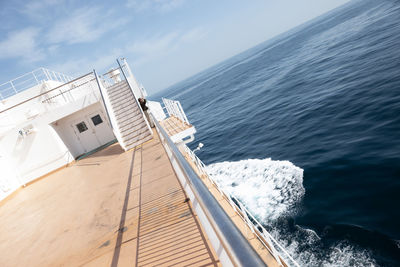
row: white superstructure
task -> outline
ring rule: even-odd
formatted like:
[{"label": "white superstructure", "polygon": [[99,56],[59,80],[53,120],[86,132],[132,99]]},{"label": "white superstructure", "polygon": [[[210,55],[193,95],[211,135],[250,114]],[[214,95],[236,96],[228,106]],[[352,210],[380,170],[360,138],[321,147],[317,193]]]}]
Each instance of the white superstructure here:
[{"label": "white superstructure", "polygon": [[0,116],[0,167],[2,171],[0,178],[0,200],[12,193],[15,189],[68,164],[80,156],[118,139],[122,148],[127,150],[152,138],[152,132],[136,99],[145,95],[144,88],[139,86],[126,62],[122,60],[121,66],[99,77],[94,71],[75,79],[59,73],[42,68],[1,85]]}]

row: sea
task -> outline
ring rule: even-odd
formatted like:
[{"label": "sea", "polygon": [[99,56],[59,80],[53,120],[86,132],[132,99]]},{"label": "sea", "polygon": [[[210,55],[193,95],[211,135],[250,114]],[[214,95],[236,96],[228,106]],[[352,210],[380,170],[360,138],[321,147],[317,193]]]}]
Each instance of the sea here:
[{"label": "sea", "polygon": [[160,100],[161,96],[180,101],[190,121],[197,129],[196,140],[189,145],[193,150],[200,142],[205,145],[197,154],[206,165],[208,173],[228,192],[239,199],[302,266],[400,266],[400,54],[400,0],[355,0],[214,66],[161,92],[149,97],[150,100]]}]

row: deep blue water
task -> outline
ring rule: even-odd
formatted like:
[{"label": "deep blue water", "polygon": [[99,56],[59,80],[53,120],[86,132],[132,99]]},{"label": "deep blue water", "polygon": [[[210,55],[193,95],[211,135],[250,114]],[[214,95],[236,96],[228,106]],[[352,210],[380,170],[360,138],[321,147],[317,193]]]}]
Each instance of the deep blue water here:
[{"label": "deep blue water", "polygon": [[[278,238],[285,240],[296,239],[300,243],[295,250],[296,258],[303,264],[312,266],[321,265],[357,265],[400,266],[400,65],[400,2],[392,0],[376,1],[354,1],[312,21],[249,50],[190,78],[150,98],[158,100],[160,95],[181,101],[191,123],[197,128],[196,141],[189,145],[194,149],[199,141],[206,145],[197,155],[207,164],[225,161],[236,161],[256,158],[260,159],[287,160],[304,170],[303,183],[305,194],[293,212],[273,222],[265,222],[268,229],[277,229]],[[311,238],[308,229],[313,231],[318,238]]]}]

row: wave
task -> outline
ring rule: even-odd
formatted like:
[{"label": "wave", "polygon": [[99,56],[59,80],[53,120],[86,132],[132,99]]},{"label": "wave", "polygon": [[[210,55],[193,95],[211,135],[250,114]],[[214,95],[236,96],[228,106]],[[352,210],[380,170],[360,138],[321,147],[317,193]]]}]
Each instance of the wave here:
[{"label": "wave", "polygon": [[338,241],[328,245],[315,231],[295,225],[295,230],[290,231],[284,227],[280,229],[276,228],[270,232],[278,241],[292,256],[301,266],[316,266],[333,267],[356,266],[364,267],[369,266],[377,266],[377,265],[370,252],[346,240]]},{"label": "wave", "polygon": [[277,219],[283,215],[295,211],[294,207],[304,195],[305,190],[302,184],[303,180],[303,170],[297,167],[288,161],[275,161],[269,159],[251,159],[234,162],[222,162],[209,165],[206,169],[208,173],[219,185],[225,191],[233,195],[244,203],[254,214],[259,219],[264,222],[273,221]]},{"label": "wave", "polygon": [[268,159],[250,159],[233,162],[223,162],[211,164],[206,167],[206,171],[218,184],[223,190],[239,199],[249,210],[257,218],[269,229],[271,234],[277,239],[302,266],[372,266],[376,265],[369,252],[344,240],[328,245],[324,243],[315,231],[301,227],[297,225],[290,226],[288,222],[282,219],[295,215],[298,211],[298,207],[305,193],[303,185],[303,170],[288,161],[276,161]]}]

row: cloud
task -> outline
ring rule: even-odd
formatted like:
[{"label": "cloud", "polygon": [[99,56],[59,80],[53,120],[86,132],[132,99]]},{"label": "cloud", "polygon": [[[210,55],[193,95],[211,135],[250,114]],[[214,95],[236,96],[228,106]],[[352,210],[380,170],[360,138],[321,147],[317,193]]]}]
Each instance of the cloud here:
[{"label": "cloud", "polygon": [[42,49],[38,46],[36,39],[39,33],[39,29],[34,27],[29,27],[18,31],[10,32],[6,38],[0,42],[0,58],[22,58],[23,60],[31,62],[36,61],[43,59],[45,55]]},{"label": "cloud", "polygon": [[42,11],[45,8],[54,6],[60,4],[65,1],[63,0],[38,0],[36,1],[30,1],[24,6],[20,9],[18,11],[24,14],[34,17],[41,16],[42,14],[41,10]]},{"label": "cloud", "polygon": [[168,33],[140,39],[131,44],[131,45],[112,50],[105,55],[103,55],[96,57],[89,56],[72,59],[58,64],[54,64],[51,68],[69,75],[75,76],[83,74],[90,71],[94,68],[101,74],[110,68],[116,66],[116,58],[123,56],[134,58],[135,67],[166,55],[181,48],[181,46],[191,42],[196,42],[205,37],[206,31],[201,28],[195,28],[187,31],[175,31]]},{"label": "cloud", "polygon": [[135,55],[135,64],[138,65],[152,60],[156,58],[159,58],[170,53],[171,52],[180,48],[184,45],[190,43],[196,42],[204,38],[208,34],[205,30],[201,28],[195,28],[184,32],[182,31],[176,31],[161,35],[154,36],[150,38],[145,39],[141,39],[136,41],[126,48],[126,51]]},{"label": "cloud", "polygon": [[117,64],[116,61],[117,58],[122,55],[122,50],[117,49],[109,52],[107,55],[103,55],[95,57],[82,57],[65,61],[59,64],[55,64],[49,67],[55,70],[69,75],[75,77],[85,74],[92,71],[94,68],[99,75],[100,75],[107,71],[112,67],[116,67]]},{"label": "cloud", "polygon": [[69,16],[56,21],[54,25],[50,29],[46,36],[49,43],[53,44],[60,43],[74,44],[91,42],[98,39],[106,33],[124,24],[128,21],[126,18],[117,18],[105,19],[109,14],[100,10],[100,8],[95,7],[93,8],[80,8],[73,11]]},{"label": "cloud", "polygon": [[177,43],[176,40],[179,39],[179,33],[177,32],[172,32],[161,36],[157,36],[147,39],[142,39],[137,41],[132,44],[128,50],[133,53],[142,54],[158,54],[165,51],[170,50],[174,47],[175,47]]},{"label": "cloud", "polygon": [[180,6],[184,3],[184,0],[128,0],[126,6],[133,9],[137,12],[140,12],[146,10],[154,10],[160,12],[168,12]]},{"label": "cloud", "polygon": [[207,31],[202,28],[195,28],[191,30],[182,35],[181,38],[182,41],[187,43],[199,41],[205,37],[208,33]]}]

